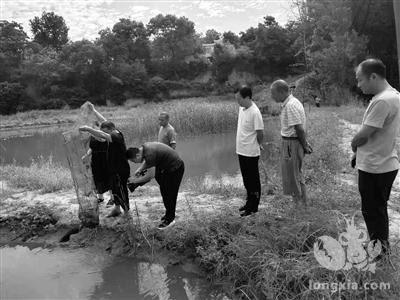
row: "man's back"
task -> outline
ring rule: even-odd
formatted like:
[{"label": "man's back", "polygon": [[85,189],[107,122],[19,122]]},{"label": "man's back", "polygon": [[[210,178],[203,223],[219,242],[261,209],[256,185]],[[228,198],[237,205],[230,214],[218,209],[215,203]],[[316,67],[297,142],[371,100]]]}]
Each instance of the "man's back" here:
[{"label": "man's back", "polygon": [[143,145],[143,156],[145,160],[148,167],[155,167],[159,170],[165,170],[166,172],[170,172],[180,167],[182,163],[181,159],[176,151],[170,147],[162,143],[158,142],[148,142]]}]

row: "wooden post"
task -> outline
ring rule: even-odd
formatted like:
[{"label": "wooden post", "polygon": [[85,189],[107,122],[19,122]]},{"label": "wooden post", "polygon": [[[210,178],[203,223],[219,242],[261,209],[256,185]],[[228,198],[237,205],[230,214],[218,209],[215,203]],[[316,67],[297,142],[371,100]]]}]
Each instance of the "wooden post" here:
[{"label": "wooden post", "polygon": [[399,75],[399,88],[400,86],[400,1],[398,0],[393,0],[393,6],[395,19],[396,29],[397,50],[398,65]]},{"label": "wooden post", "polygon": [[68,161],[79,205],[79,211],[78,216],[84,227],[96,227],[99,223],[99,217],[98,202],[93,190],[93,179],[90,165],[84,163],[81,158],[86,153],[87,149],[85,149],[85,143],[78,131],[73,131],[63,133]]},{"label": "wooden post", "polygon": [[81,106],[81,110],[74,125],[71,127],[69,131],[63,133],[67,158],[71,174],[79,205],[79,211],[78,216],[84,227],[96,227],[99,223],[99,217],[98,202],[94,190],[94,183],[90,164],[82,162],[82,156],[87,153],[90,134],[83,132],[79,132],[79,126],[84,125],[93,126],[95,119],[94,115],[88,110],[88,105],[87,102]]}]

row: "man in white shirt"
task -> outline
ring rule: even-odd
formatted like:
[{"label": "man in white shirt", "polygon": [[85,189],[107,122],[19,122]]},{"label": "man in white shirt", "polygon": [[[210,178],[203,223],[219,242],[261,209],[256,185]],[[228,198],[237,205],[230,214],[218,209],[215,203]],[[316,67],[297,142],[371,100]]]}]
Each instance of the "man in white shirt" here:
[{"label": "man in white shirt", "polygon": [[399,169],[399,159],[395,146],[400,127],[400,93],[386,82],[386,68],[382,61],[375,59],[367,59],[356,68],[356,77],[358,86],[364,94],[370,94],[374,95],[364,115],[361,128],[352,140],[351,144],[354,155],[351,163],[356,165],[358,170],[358,184],[362,205],[362,212],[371,240],[379,240],[382,245],[382,254],[389,254],[389,221],[387,207],[392,185]]},{"label": "man in white shirt", "polygon": [[310,154],[312,150],[306,139],[306,135],[305,131],[306,125],[306,120],[304,108],[300,101],[290,94],[290,89],[288,84],[283,80],[275,80],[271,86],[271,96],[276,101],[282,103],[282,109],[280,117],[281,121],[281,135],[282,139],[281,148],[281,164],[283,191],[284,195],[291,195],[296,207],[300,204],[307,205],[306,189],[302,172],[302,167],[304,154]]},{"label": "man in white shirt", "polygon": [[243,182],[247,192],[246,204],[238,210],[242,211],[241,216],[247,216],[257,212],[261,194],[261,188],[258,164],[260,153],[260,149],[262,149],[263,135],[264,125],[261,113],[256,105],[252,100],[252,91],[250,87],[244,86],[239,89],[235,96],[240,106],[239,110],[237,131],[236,144],[236,152],[238,155],[240,168],[243,179]]}]

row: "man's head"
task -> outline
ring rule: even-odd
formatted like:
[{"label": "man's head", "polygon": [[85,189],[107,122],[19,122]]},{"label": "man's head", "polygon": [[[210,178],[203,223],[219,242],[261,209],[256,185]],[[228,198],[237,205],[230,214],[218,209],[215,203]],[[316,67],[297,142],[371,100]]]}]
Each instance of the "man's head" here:
[{"label": "man's head", "polygon": [[378,59],[367,59],[360,63],[356,69],[356,75],[357,85],[361,90],[365,94],[371,94],[375,95],[381,91],[382,83],[386,82],[386,68],[382,61]]},{"label": "man's head", "polygon": [[102,130],[104,132],[109,134],[116,128],[114,123],[109,121],[106,121],[102,122],[100,126],[100,130]]},{"label": "man's head", "polygon": [[237,99],[238,103],[241,107],[248,107],[251,105],[252,97],[252,91],[250,87],[246,86],[242,86],[240,89],[236,89],[235,92],[235,98]]},{"label": "man's head", "polygon": [[159,119],[159,125],[163,127],[167,126],[169,121],[169,117],[168,113],[164,112],[161,112],[159,115],[158,121]]},{"label": "man's head", "polygon": [[271,86],[271,95],[273,99],[277,102],[284,102],[287,97],[288,97],[290,93],[290,89],[289,86],[286,81],[280,79],[273,82]]},{"label": "man's head", "polygon": [[143,162],[143,147],[138,147],[140,148],[135,147],[131,147],[127,149],[126,154],[126,158],[130,161],[134,162],[135,163],[139,163]]}]

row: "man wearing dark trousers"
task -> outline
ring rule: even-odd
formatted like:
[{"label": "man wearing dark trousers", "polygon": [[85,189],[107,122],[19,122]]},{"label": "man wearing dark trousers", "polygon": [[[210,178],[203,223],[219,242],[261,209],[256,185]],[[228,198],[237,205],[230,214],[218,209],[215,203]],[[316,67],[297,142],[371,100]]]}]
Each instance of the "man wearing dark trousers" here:
[{"label": "man wearing dark trousers", "polygon": [[129,209],[129,201],[127,183],[130,173],[130,169],[129,164],[126,158],[126,147],[123,135],[115,126],[111,121],[103,121],[100,126],[100,130],[95,129],[88,126],[83,126],[78,129],[81,131],[85,131],[96,137],[104,139],[108,142],[108,149],[107,154],[108,160],[107,162],[110,174],[110,180],[112,193],[115,207],[107,217],[115,217],[121,214],[120,206],[124,209],[125,213],[128,213]]},{"label": "man wearing dark trousers", "polygon": [[127,151],[127,159],[136,163],[142,163],[135,173],[136,176],[139,176],[149,168],[155,167],[155,178],[160,187],[161,194],[166,211],[165,215],[161,219],[162,223],[157,227],[161,230],[167,228],[175,223],[175,214],[178,192],[184,172],[184,163],[181,159],[176,151],[170,147],[162,143],[156,142],[148,142],[137,148],[129,148]]},{"label": "man wearing dark trousers", "polygon": [[400,93],[388,84],[386,80],[386,68],[382,61],[375,59],[367,59],[356,68],[356,77],[358,86],[364,94],[370,94],[374,95],[364,115],[361,128],[351,142],[353,152],[352,165],[356,164],[358,171],[358,183],[362,206],[362,212],[371,240],[379,240],[382,245],[382,254],[379,258],[389,254],[389,221],[387,207],[392,185],[399,169],[399,159],[395,148],[396,138],[399,134],[400,122]]},{"label": "man wearing dark trousers", "polygon": [[244,86],[235,93],[235,96],[240,106],[239,110],[237,131],[236,144],[236,152],[238,155],[239,163],[244,185],[247,193],[246,201],[245,205],[240,208],[241,216],[247,216],[257,212],[261,194],[261,188],[258,164],[260,153],[260,149],[262,149],[263,135],[264,126],[262,116],[257,106],[252,100],[252,89],[246,86]]}]

